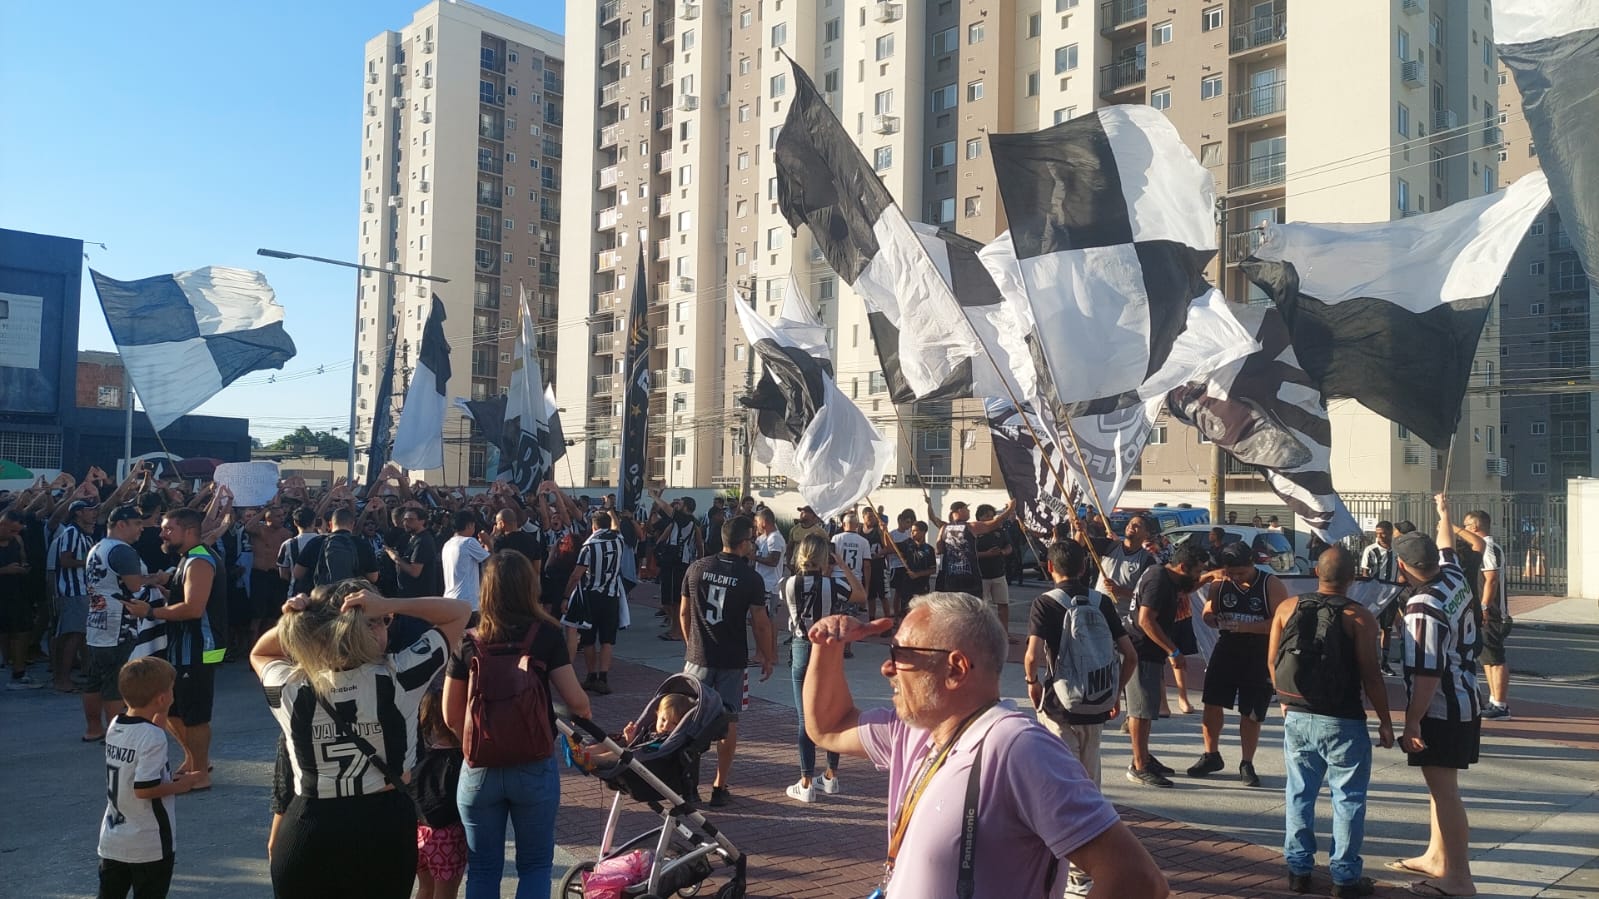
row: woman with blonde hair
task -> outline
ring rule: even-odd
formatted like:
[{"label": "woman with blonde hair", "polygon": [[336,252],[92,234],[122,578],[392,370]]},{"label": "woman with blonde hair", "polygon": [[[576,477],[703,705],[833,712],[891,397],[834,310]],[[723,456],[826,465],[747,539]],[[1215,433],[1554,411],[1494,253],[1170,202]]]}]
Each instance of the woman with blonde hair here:
[{"label": "woman with blonde hair", "polygon": [[815,778],[816,747],[806,731],[803,703],[803,687],[812,647],[808,637],[809,630],[818,620],[837,613],[844,602],[860,603],[866,594],[865,588],[850,567],[839,563],[828,540],[813,533],[802,539],[795,553],[796,574],[786,578],[780,583],[778,592],[787,607],[789,625],[793,638],[791,645],[791,674],[798,720],[798,746],[800,761],[800,780],[786,790],[788,797],[804,803],[814,802],[817,783],[826,794],[839,792],[836,770],[839,762],[839,753],[827,752],[825,774],[818,782]]},{"label": "woman with blonde hair", "polygon": [[[590,701],[575,675],[559,622],[540,603],[540,582],[527,558],[511,550],[493,553],[482,567],[478,626],[467,633],[447,669],[443,697],[445,723],[466,745],[466,761],[460,776],[457,800],[468,844],[466,899],[498,899],[505,861],[506,820],[514,828],[518,899],[549,896],[555,843],[555,820],[560,798],[559,754],[555,752],[553,700],[560,700],[573,716],[589,717]],[[517,669],[537,672],[544,682],[552,738],[547,745],[521,747],[525,753],[509,764],[473,766],[473,741],[468,738],[467,706],[470,695],[483,689],[478,680],[504,670],[503,656],[522,657]],[[486,661],[492,657],[501,657],[499,664]]]},{"label": "woman with blonde hair", "polygon": [[[272,881],[276,895],[312,899],[358,895],[383,899],[409,897],[417,865],[415,805],[402,787],[416,758],[418,706],[436,672],[442,669],[472,610],[466,601],[444,598],[387,599],[364,579],[350,579],[292,597],[283,605],[280,622],[262,636],[251,652],[250,663],[262,681],[270,710],[285,734],[294,790],[270,845]],[[387,628],[397,613],[418,618],[432,627],[400,652],[386,652]]]}]

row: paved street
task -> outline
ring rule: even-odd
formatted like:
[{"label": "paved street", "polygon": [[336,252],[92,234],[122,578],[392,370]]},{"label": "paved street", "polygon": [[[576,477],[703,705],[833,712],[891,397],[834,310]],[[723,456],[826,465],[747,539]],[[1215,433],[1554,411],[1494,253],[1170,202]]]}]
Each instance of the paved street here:
[{"label": "paved street", "polygon": [[[1482,896],[1570,897],[1599,895],[1594,834],[1599,831],[1599,725],[1592,685],[1599,672],[1599,632],[1527,628],[1517,630],[1512,646],[1541,677],[1518,677],[1513,690],[1514,719],[1485,728],[1485,759],[1464,778],[1473,828],[1473,859]],[[856,760],[843,763],[844,794],[799,807],[781,792],[796,777],[792,699],[785,661],[769,683],[753,685],[733,780],[735,803],[711,817],[751,858],[751,896],[859,898],[874,886],[884,845],[884,777]],[[74,899],[93,895],[95,827],[104,802],[100,748],[77,743],[82,724],[76,700],[42,692],[0,694],[0,789],[13,800],[0,829],[0,897]],[[1278,896],[1282,893],[1280,730],[1275,719],[1266,726],[1257,764],[1266,786],[1253,791],[1222,775],[1202,783],[1181,777],[1170,791],[1136,787],[1119,775],[1129,753],[1124,735],[1106,734],[1106,792],[1161,864],[1179,896]],[[219,679],[215,790],[179,799],[177,896],[269,897],[265,865],[266,798],[275,730],[247,667],[230,664]],[[1420,780],[1397,752],[1380,752],[1371,790],[1366,849],[1369,873],[1383,880],[1382,860],[1418,851],[1426,835],[1426,800]],[[682,646],[654,640],[653,604],[643,589],[634,601],[636,627],[623,634],[613,696],[595,700],[600,723],[616,729],[638,711],[665,673],[679,667]],[[592,855],[611,798],[599,782],[570,773],[565,778],[556,873],[576,858]],[[1183,769],[1198,752],[1198,715],[1158,721],[1153,748],[1168,764]],[[886,650],[866,644],[849,665],[851,684],[862,707],[887,702],[886,683],[876,671]],[[1019,665],[1006,674],[1004,695],[1022,697]],[[1230,766],[1236,766],[1236,731],[1229,727],[1221,749]],[[644,812],[624,815],[624,833],[649,826]],[[1025,604],[1016,603],[1012,631],[1022,631]],[[1382,895],[1400,895],[1404,881],[1389,881]]]}]

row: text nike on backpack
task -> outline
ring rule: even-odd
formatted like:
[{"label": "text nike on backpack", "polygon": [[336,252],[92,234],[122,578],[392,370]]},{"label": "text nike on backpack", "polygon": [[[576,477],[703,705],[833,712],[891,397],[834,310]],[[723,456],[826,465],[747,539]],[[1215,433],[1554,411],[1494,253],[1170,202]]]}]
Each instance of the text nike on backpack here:
[{"label": "text nike on backpack", "polygon": [[1055,589],[1047,593],[1065,609],[1060,642],[1053,659],[1049,687],[1066,713],[1076,715],[1103,714],[1115,706],[1118,698],[1121,658],[1099,604],[1099,594],[1068,596],[1063,590]]}]

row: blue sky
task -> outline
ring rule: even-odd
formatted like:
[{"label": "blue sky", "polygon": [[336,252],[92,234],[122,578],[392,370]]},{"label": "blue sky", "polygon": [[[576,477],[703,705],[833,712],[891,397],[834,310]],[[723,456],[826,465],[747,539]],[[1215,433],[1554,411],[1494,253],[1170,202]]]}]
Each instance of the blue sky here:
[{"label": "blue sky", "polygon": [[[342,259],[355,259],[364,44],[379,32],[407,25],[420,0],[281,0],[275,3],[185,2],[95,2],[0,4],[0,226],[84,239],[88,262],[110,278],[133,279],[216,264],[262,270],[276,290],[299,354],[268,384],[268,372],[248,375],[197,410],[203,413],[249,417],[253,435],[270,440],[302,423],[317,429],[347,428],[354,287],[353,272],[313,263],[257,257],[258,246]],[[479,4],[558,32],[563,30],[565,4],[558,0],[486,1]],[[80,348],[114,350],[85,269]]]}]

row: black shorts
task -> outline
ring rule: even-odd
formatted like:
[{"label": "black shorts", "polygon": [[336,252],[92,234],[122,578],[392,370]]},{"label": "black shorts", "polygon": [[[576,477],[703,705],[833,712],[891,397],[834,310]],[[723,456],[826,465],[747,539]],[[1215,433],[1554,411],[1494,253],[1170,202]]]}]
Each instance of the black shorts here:
[{"label": "black shorts", "polygon": [[584,590],[583,603],[589,628],[580,630],[579,647],[587,647],[597,643],[605,645],[614,645],[619,627],[620,611],[618,598],[607,594]]},{"label": "black shorts", "polygon": [[250,574],[250,605],[251,617],[264,622],[276,622],[281,615],[282,606],[287,599],[289,584],[281,578],[276,571],[266,571],[252,570]]},{"label": "black shorts", "polygon": [[132,642],[125,642],[113,647],[103,647],[93,646],[87,647],[89,665],[88,676],[88,683],[84,688],[86,692],[99,694],[103,700],[120,701],[119,676],[121,668],[129,659],[133,646]]},{"label": "black shorts", "polygon": [[1226,643],[1219,643],[1212,653],[1206,672],[1202,698],[1203,705],[1213,705],[1228,709],[1236,707],[1240,715],[1258,721],[1264,721],[1274,692],[1264,656],[1247,651],[1230,651]]},{"label": "black shorts", "polygon": [[173,703],[169,711],[169,716],[180,720],[187,726],[207,724],[211,721],[214,701],[214,691],[215,665],[205,664],[176,666],[177,676],[173,691]]},{"label": "black shorts", "polygon": [[270,862],[274,895],[307,899],[361,896],[373,899],[407,899],[413,891],[417,864],[417,816],[414,802],[404,791],[388,790],[369,795],[335,798],[293,797],[284,813]]},{"label": "black shorts", "polygon": [[99,861],[99,895],[106,896],[126,897],[131,890],[134,897],[168,895],[174,870],[175,856],[169,856],[157,861],[144,863],[132,863],[103,858]]},{"label": "black shorts", "polygon": [[16,583],[16,578],[8,581],[0,581],[0,633],[13,634],[24,634],[32,632],[35,628],[36,613],[35,609],[36,605],[26,588],[14,590],[9,589]]},{"label": "black shorts", "polygon": [[1391,630],[1399,616],[1401,603],[1396,599],[1384,605],[1376,618],[1384,634]]},{"label": "black shorts", "polygon": [[1421,752],[1408,755],[1408,764],[1413,767],[1431,767],[1465,769],[1479,761],[1481,719],[1461,722],[1453,722],[1427,717],[1421,720],[1421,737],[1426,746]]},{"label": "black shorts", "polygon": [[1174,627],[1173,637],[1176,647],[1186,656],[1198,655],[1199,651],[1193,625],[1192,617],[1176,620]]},{"label": "black shorts", "polygon": [[941,592],[953,592],[964,593],[979,597],[983,596],[981,578],[976,575],[954,575],[944,576],[938,577],[938,587]]},{"label": "black shorts", "polygon": [[880,559],[872,559],[867,562],[867,575],[865,585],[868,599],[880,599],[886,594],[885,563]]},{"label": "black shorts", "polygon": [[1499,666],[1506,664],[1505,641],[1513,630],[1513,621],[1499,616],[1489,615],[1484,618],[1481,633],[1481,644],[1477,659],[1480,664]]}]

